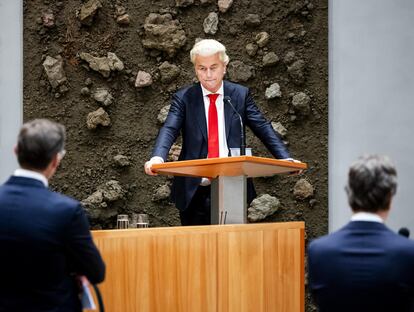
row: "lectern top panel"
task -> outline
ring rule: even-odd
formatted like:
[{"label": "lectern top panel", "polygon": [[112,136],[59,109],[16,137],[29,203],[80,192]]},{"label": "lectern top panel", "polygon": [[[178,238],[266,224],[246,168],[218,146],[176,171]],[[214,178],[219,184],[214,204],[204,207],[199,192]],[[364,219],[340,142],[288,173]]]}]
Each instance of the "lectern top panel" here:
[{"label": "lectern top panel", "polygon": [[306,163],[299,163],[283,160],[250,156],[240,156],[236,157],[214,158],[182,161],[171,162],[153,165],[153,170],[159,174],[198,177],[215,178],[219,176],[245,176],[250,177],[271,176],[277,174],[291,173],[299,170],[303,170],[307,168]]}]

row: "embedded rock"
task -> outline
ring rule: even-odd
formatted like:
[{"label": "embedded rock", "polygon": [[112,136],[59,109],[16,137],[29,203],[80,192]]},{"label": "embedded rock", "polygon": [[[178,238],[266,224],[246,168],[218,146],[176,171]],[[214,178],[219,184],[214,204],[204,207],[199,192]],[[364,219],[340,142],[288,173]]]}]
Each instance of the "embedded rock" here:
[{"label": "embedded rock", "polygon": [[186,7],[194,3],[194,0],[175,0],[176,6],[179,7]]},{"label": "embedded rock", "polygon": [[110,120],[109,116],[105,110],[102,107],[97,110],[88,114],[87,119],[87,125],[88,129],[96,129],[99,125],[104,126],[109,126],[110,124]]},{"label": "embedded rock", "polygon": [[266,46],[268,44],[270,37],[268,33],[266,32],[261,32],[256,35],[255,40],[258,46],[262,48]]},{"label": "embedded rock", "polygon": [[103,88],[98,88],[93,94],[93,98],[104,106],[109,106],[113,101],[113,97],[107,89]]},{"label": "embedded rock", "polygon": [[169,199],[171,192],[169,184],[165,184],[156,189],[152,199],[154,201],[158,201],[165,200]]},{"label": "embedded rock", "polygon": [[208,16],[204,19],[203,26],[204,32],[207,34],[214,34],[217,32],[218,28],[218,14],[214,12],[212,12],[208,14]]},{"label": "embedded rock", "polygon": [[280,201],[275,197],[271,196],[268,194],[264,194],[254,199],[248,209],[248,217],[249,221],[256,222],[264,219],[270,215],[274,214],[278,210],[280,205]]},{"label": "embedded rock", "polygon": [[101,2],[98,0],[90,0],[83,5],[78,13],[78,17],[81,23],[84,25],[90,26],[92,24],[94,17],[95,16],[97,12],[102,6]]},{"label": "embedded rock", "polygon": [[279,57],[273,52],[268,52],[270,53],[266,53],[263,57],[263,66],[267,67],[269,66],[273,66],[277,64],[279,60]]},{"label": "embedded rock", "polygon": [[90,68],[100,73],[103,77],[108,78],[110,75],[111,71],[121,71],[124,69],[124,65],[122,61],[117,57],[115,53],[109,52],[107,53],[107,57],[95,57],[89,53],[83,52],[80,53],[80,58],[88,63]]},{"label": "embedded rock", "polygon": [[296,60],[292,65],[287,68],[288,73],[293,80],[294,83],[298,85],[300,85],[304,83],[305,77],[304,70],[305,72],[305,61],[301,60]]},{"label": "embedded rock", "polygon": [[171,82],[180,74],[180,70],[179,67],[173,64],[171,64],[167,61],[164,61],[159,67],[160,72],[161,76],[161,81],[165,83],[167,83]]},{"label": "embedded rock", "polygon": [[102,192],[103,197],[105,201],[109,201],[110,202],[115,201],[123,197],[123,196],[125,192],[120,184],[117,180],[111,180],[107,182],[106,181],[105,185],[101,186],[99,190]]},{"label": "embedded rock", "polygon": [[252,77],[253,77],[252,67],[243,63],[243,62],[237,60],[232,62],[228,65],[228,66],[227,70],[231,80],[237,82],[244,82],[248,80]]},{"label": "embedded rock", "polygon": [[279,84],[277,83],[273,83],[266,89],[265,94],[266,99],[271,99],[277,97],[281,97],[282,95]]},{"label": "embedded rock", "polygon": [[233,3],[233,0],[218,0],[217,4],[218,4],[219,11],[222,13],[224,13],[230,8]]},{"label": "embedded rock", "polygon": [[124,26],[128,26],[130,23],[130,18],[129,14],[124,14],[120,16],[118,16],[116,20],[119,25]]},{"label": "embedded rock", "polygon": [[182,146],[178,144],[173,144],[169,152],[168,159],[168,161],[178,161],[178,158],[181,152]]},{"label": "embedded rock", "polygon": [[287,65],[289,65],[295,61],[296,57],[295,53],[294,51],[291,51],[287,52],[283,59],[283,62]]},{"label": "embedded rock", "polygon": [[55,17],[52,11],[48,10],[49,11],[43,12],[42,17],[42,23],[44,27],[49,28],[53,28],[55,25]]},{"label": "embedded rock", "polygon": [[117,154],[119,155],[114,156],[113,161],[114,159],[115,164],[119,167],[126,167],[131,165],[130,161],[128,157],[120,154]]},{"label": "embedded rock", "polygon": [[135,87],[140,88],[146,87],[151,85],[153,83],[152,79],[151,74],[148,73],[144,71],[139,71],[137,74],[137,75],[135,83]]},{"label": "embedded rock", "polygon": [[305,179],[301,179],[297,181],[294,187],[293,192],[294,196],[300,199],[305,199],[310,197],[313,196],[314,192],[314,189],[312,185]]},{"label": "embedded rock", "polygon": [[287,135],[287,129],[279,122],[271,122],[271,124],[274,130],[283,138]]},{"label": "embedded rock", "polygon": [[310,103],[311,99],[310,98],[306,93],[302,92],[298,92],[293,95],[292,100],[292,104],[294,109],[296,113],[298,113],[302,115],[308,115],[310,112]]},{"label": "embedded rock", "polygon": [[159,14],[151,13],[146,19],[144,24],[145,38],[142,43],[145,48],[158,50],[166,52],[170,57],[174,56],[174,55],[179,49],[185,45],[187,39],[184,31],[178,20],[174,20],[169,13],[161,15]]},{"label": "embedded rock", "polygon": [[260,16],[257,14],[247,14],[244,21],[246,25],[253,27],[259,26],[261,23]]},{"label": "embedded rock", "polygon": [[170,107],[170,105],[167,105],[162,108],[161,109],[157,117],[157,120],[162,124],[164,123],[167,117]]},{"label": "embedded rock", "polygon": [[55,88],[62,84],[67,80],[63,67],[63,61],[61,57],[59,56],[56,58],[52,58],[54,57],[47,56],[44,62],[43,63],[43,67],[44,69],[50,84],[53,88]]},{"label": "embedded rock", "polygon": [[258,45],[254,43],[250,43],[248,44],[247,44],[245,48],[248,55],[251,56],[255,56],[258,50]]}]

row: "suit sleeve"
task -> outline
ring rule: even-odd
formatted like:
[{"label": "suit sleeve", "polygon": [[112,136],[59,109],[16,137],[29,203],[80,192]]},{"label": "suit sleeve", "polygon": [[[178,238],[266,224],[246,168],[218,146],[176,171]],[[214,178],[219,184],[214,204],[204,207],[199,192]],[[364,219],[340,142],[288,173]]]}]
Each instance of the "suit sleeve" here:
[{"label": "suit sleeve", "polygon": [[255,103],[249,91],[247,94],[245,101],[245,112],[246,124],[253,132],[262,142],[274,157],[280,159],[290,158],[290,155],[285,145],[282,141],[279,135],[273,128],[270,123],[264,117]]},{"label": "suit sleeve", "polygon": [[180,97],[175,93],[172,98],[170,109],[165,122],[163,126],[160,130],[158,135],[156,141],[151,157],[157,156],[161,157],[166,161],[170,148],[177,138],[183,125],[185,118],[185,106]]},{"label": "suit sleeve", "polygon": [[87,218],[81,205],[78,204],[66,229],[66,245],[70,268],[78,275],[85,275],[91,283],[95,284],[103,281],[105,276],[105,265],[98,250],[93,241],[89,229],[89,224]]}]

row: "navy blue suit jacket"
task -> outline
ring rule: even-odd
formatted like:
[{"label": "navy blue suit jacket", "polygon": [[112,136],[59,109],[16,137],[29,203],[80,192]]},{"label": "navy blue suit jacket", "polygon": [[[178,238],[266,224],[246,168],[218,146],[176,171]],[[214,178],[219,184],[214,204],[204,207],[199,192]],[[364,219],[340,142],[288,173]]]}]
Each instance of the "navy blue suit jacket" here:
[{"label": "navy blue suit jacket", "polygon": [[20,311],[41,312],[64,312],[81,311],[77,285],[73,274],[85,275],[93,283],[103,282],[105,271],[105,266],[91,238],[88,221],[79,202],[63,195],[50,191],[38,180],[21,177],[12,177],[0,188],[0,312],[16,312]]},{"label": "navy blue suit jacket", "polygon": [[[159,156],[166,160],[171,146],[181,132],[182,136],[182,150],[178,160],[207,159],[208,147],[207,125],[201,85],[197,83],[180,90],[173,95],[170,110],[166,120],[158,135],[153,151],[152,156]],[[263,116],[253,100],[248,88],[228,81],[224,81],[224,96],[229,96],[234,107],[242,117],[243,121],[264,144],[274,157],[281,159],[291,157],[280,138],[271,125]],[[202,179],[199,178],[175,177],[172,188],[172,198],[178,209],[185,211]],[[224,107],[226,136],[228,148],[240,147],[240,122],[238,116],[227,103]],[[248,182],[248,201],[250,202],[255,196],[253,185]]]},{"label": "navy blue suit jacket", "polygon": [[320,312],[386,312],[400,312],[411,311],[414,297],[414,242],[391,231],[383,223],[360,221],[353,221],[335,233],[318,239],[312,242],[308,249],[309,286]]}]

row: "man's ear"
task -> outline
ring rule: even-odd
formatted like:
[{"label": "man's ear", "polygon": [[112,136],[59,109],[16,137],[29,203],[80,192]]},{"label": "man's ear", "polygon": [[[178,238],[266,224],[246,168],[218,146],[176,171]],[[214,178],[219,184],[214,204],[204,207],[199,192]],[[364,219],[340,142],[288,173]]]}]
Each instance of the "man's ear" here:
[{"label": "man's ear", "polygon": [[18,152],[18,150],[17,145],[14,145],[13,150],[15,154],[16,156]]}]

